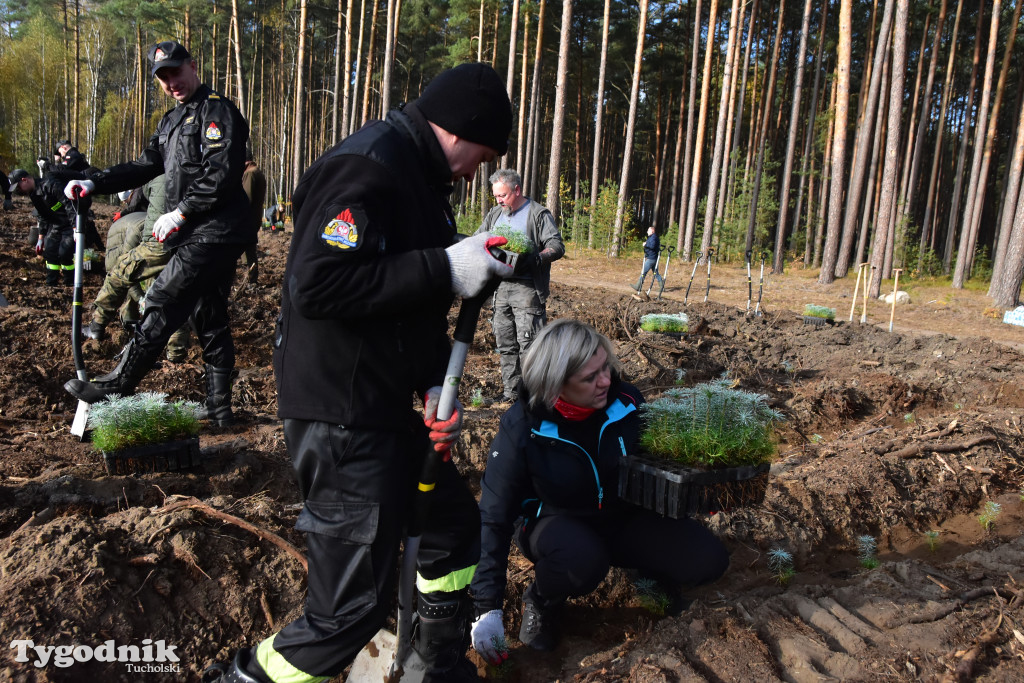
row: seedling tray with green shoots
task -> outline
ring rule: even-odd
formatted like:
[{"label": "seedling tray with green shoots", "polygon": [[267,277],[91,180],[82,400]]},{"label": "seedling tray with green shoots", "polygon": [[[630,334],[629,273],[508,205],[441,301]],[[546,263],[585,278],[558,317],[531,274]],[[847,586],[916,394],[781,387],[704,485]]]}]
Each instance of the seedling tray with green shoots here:
[{"label": "seedling tray with green shoots", "polygon": [[186,401],[169,402],[164,394],[145,392],[130,396],[114,396],[92,405],[89,420],[94,448],[101,452],[108,473],[118,475],[186,469],[200,464],[199,442],[197,436],[200,426],[197,415],[200,408],[198,403]]}]

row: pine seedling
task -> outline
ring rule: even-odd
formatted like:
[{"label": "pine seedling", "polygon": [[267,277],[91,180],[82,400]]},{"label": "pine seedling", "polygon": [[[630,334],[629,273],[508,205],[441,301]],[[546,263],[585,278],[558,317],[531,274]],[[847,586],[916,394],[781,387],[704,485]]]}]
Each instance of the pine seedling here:
[{"label": "pine seedling", "polygon": [[728,378],[688,387],[668,389],[662,397],[644,404],[640,409],[645,424],[640,444],[647,452],[671,458],[686,466],[705,467],[756,465],[769,462],[776,450],[772,432],[775,423],[783,420],[783,416],[768,406],[767,396],[732,388]]},{"label": "pine seedling", "polygon": [[640,578],[635,581],[634,586],[636,590],[638,599],[642,607],[656,615],[663,616],[667,607],[671,601],[670,597],[661,589],[657,581],[649,578]]},{"label": "pine seedling", "polygon": [[796,574],[793,557],[791,553],[780,548],[773,548],[768,554],[768,566],[774,577],[780,585],[785,586]]},{"label": "pine seedling", "polygon": [[647,314],[641,317],[640,325],[640,329],[646,331],[672,333],[684,333],[688,331],[688,316],[683,312],[676,314],[659,314],[657,313]]},{"label": "pine seedling", "polygon": [[858,554],[858,560],[861,566],[869,569],[873,569],[879,566],[879,561],[876,555],[877,551],[877,543],[875,537],[868,535],[862,535],[857,538]]},{"label": "pine seedling", "polygon": [[994,524],[1001,512],[1001,505],[993,501],[988,501],[985,505],[983,512],[978,518],[981,525],[986,532],[991,531]]},{"label": "pine seedling", "polygon": [[98,451],[113,452],[136,446],[165,442],[194,436],[199,433],[200,425],[197,415],[200,409],[199,403],[188,401],[167,402],[167,395],[160,393],[145,392],[129,396],[112,396],[91,406],[88,425],[92,431],[92,444]]},{"label": "pine seedling", "polygon": [[507,243],[499,248],[517,254],[523,254],[532,253],[537,251],[536,245],[529,239],[525,233],[514,230],[509,226],[505,225],[493,226],[490,231],[491,235],[506,237]]},{"label": "pine seedling", "polygon": [[803,313],[804,316],[833,320],[835,319],[835,309],[823,306],[812,304],[806,304]]},{"label": "pine seedling", "polygon": [[928,548],[931,552],[935,552],[939,545],[939,536],[940,532],[935,530],[929,530],[924,533],[925,540]]},{"label": "pine seedling", "polygon": [[472,393],[470,397],[470,404],[472,407],[479,408],[484,404],[484,400],[481,387],[477,387]]},{"label": "pine seedling", "polygon": [[[487,666],[488,678],[498,679],[502,679],[508,676],[512,671],[513,667],[513,663],[511,659],[505,659],[502,663],[497,665],[489,664]],[[507,655],[510,650],[508,643],[504,636],[492,636],[491,642],[497,652],[503,655]]]}]

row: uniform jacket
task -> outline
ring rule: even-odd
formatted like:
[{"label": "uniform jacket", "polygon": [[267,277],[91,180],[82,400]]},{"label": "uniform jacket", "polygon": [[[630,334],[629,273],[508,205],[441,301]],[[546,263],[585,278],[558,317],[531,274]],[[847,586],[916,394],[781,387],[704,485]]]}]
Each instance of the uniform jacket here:
[{"label": "uniform jacket", "polygon": [[645,401],[637,388],[617,380],[609,391],[609,406],[581,422],[570,422],[554,411],[528,409],[526,391],[521,387],[520,398],[501,418],[499,431],[490,449],[481,485],[482,553],[472,584],[472,590],[478,611],[502,608],[506,584],[506,571],[512,536],[517,528],[526,528],[537,518],[555,514],[588,517],[597,525],[625,505],[618,500],[619,463],[624,456],[635,451],[640,435],[639,406]]},{"label": "uniform jacket", "polygon": [[241,179],[245,161],[245,146],[249,136],[248,125],[234,104],[202,84],[190,100],[167,112],[161,120],[147,146],[136,160],[111,167],[90,177],[96,183],[96,193],[111,193],[138,186],[164,173],[167,211],[178,209],[187,219],[183,227],[168,237],[164,244],[172,248],[187,243],[234,243],[249,244],[256,241],[256,230],[245,218],[249,210],[248,200],[242,188]]},{"label": "uniform jacket", "polygon": [[449,202],[451,169],[427,121],[412,103],[403,110],[390,112],[385,121],[371,122],[320,157],[303,174],[292,197],[294,229],[282,291],[282,308],[275,337],[274,361],[280,416],[371,429],[398,429],[401,419],[415,419],[412,398],[443,381],[449,353],[447,313],[452,301],[449,265],[444,248],[452,243],[456,226]]},{"label": "uniform jacket", "polygon": [[644,252],[645,260],[657,260],[659,255],[660,245],[660,241],[658,235],[656,234],[649,235],[644,245]]},{"label": "uniform jacket", "polygon": [[[565,252],[565,246],[552,214],[548,209],[536,201],[530,200],[528,208],[527,237],[537,246],[538,251],[551,250],[548,256],[531,271],[534,287],[543,303],[549,295],[550,271],[550,262],[561,258]],[[490,210],[484,218],[480,227],[476,232],[490,231],[500,220],[503,209],[499,205]]]},{"label": "uniform jacket", "polygon": [[67,152],[62,155],[61,162],[64,167],[71,170],[87,173],[98,170],[91,166],[81,152],[76,147],[70,147]]},{"label": "uniform jacket", "polygon": [[262,224],[263,210],[267,189],[267,183],[265,174],[254,161],[248,161],[244,166],[242,178],[242,185],[249,202],[249,208],[248,219],[253,229],[257,232]]},{"label": "uniform jacket", "polygon": [[[52,227],[61,230],[74,230],[76,215],[75,204],[64,195],[64,188],[69,180],[85,178],[82,174],[73,172],[48,173],[44,178],[35,180],[36,186],[33,192],[29,193],[29,197],[39,217],[40,227],[40,234],[45,235]],[[87,216],[91,201],[86,198],[79,200],[79,210]]]}]

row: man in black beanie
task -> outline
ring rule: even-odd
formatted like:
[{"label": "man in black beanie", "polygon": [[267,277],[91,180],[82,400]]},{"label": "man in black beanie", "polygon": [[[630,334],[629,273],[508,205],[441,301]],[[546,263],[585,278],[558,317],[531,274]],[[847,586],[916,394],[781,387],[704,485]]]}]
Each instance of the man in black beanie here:
[{"label": "man in black beanie", "polygon": [[[511,106],[500,76],[487,64],[465,64],[438,75],[418,99],[380,121],[372,121],[320,157],[305,171],[293,194],[294,232],[282,288],[282,307],[274,337],[274,362],[279,412],[304,502],[296,527],[307,534],[308,591],[303,615],[253,648],[242,649],[231,664],[212,667],[206,680],[306,683],[339,675],[386,622],[396,582],[398,553],[422,461],[431,448],[445,453],[460,434],[462,410],[458,404],[450,421],[437,421],[437,405],[450,351],[447,316],[454,294],[472,298],[493,278],[511,276],[511,269],[491,256],[488,248],[506,241],[485,232],[455,243],[455,220],[448,198],[455,180],[471,178],[479,165],[506,153],[512,122]],[[480,519],[475,499],[447,456],[438,474],[430,519],[425,521],[417,565],[418,604],[413,623],[411,654],[397,665],[401,682],[477,681],[476,668],[466,659],[472,606],[467,591],[480,555]],[[410,398],[415,394],[422,400],[422,414]]]}]

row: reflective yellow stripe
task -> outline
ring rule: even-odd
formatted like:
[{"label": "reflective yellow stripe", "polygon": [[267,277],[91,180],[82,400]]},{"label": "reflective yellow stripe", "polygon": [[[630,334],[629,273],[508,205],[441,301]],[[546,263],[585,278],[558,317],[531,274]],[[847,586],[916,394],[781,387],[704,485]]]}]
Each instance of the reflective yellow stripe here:
[{"label": "reflective yellow stripe", "polygon": [[52,264],[48,262],[46,264],[47,269],[54,270],[61,270],[61,265],[59,264]]},{"label": "reflective yellow stripe", "polygon": [[274,649],[272,643],[276,634],[261,642],[256,650],[256,661],[270,679],[278,683],[323,683],[331,677],[310,675],[296,668]]},{"label": "reflective yellow stripe", "polygon": [[443,592],[450,592],[460,590],[470,585],[476,569],[477,564],[467,568],[455,571],[437,579],[426,579],[417,573],[417,590],[422,593]]},{"label": "reflective yellow stripe", "polygon": [[428,484],[418,483],[418,490],[422,492],[427,492],[431,491],[435,488],[435,484]]}]

